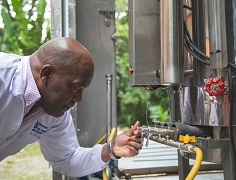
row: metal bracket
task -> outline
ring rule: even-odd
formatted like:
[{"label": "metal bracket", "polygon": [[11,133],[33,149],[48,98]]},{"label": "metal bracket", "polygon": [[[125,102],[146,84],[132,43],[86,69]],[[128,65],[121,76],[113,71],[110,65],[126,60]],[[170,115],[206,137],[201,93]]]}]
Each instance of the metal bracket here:
[{"label": "metal bracket", "polygon": [[206,138],[199,137],[195,138],[197,139],[196,144],[197,146],[209,149],[215,149],[219,148],[222,149],[226,149],[230,148],[230,140],[228,139],[219,139],[215,140],[210,138]]},{"label": "metal bracket", "polygon": [[100,14],[104,14],[105,18],[104,17],[104,22],[106,26],[110,26],[110,19],[115,17],[115,13],[116,11],[115,10],[111,10],[105,9],[106,10],[98,9],[98,11]]}]

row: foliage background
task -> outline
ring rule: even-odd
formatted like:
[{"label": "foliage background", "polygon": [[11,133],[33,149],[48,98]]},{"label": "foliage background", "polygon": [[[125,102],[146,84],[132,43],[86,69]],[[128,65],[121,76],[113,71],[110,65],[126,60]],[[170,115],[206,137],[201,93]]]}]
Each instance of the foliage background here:
[{"label": "foliage background", "polygon": [[[50,31],[49,26],[50,20],[45,18],[46,0],[15,0],[11,1],[5,0],[0,1],[1,15],[4,25],[4,27],[0,29],[0,51],[14,53],[22,55],[28,55],[32,53],[43,43],[50,39]],[[45,29],[47,34],[43,38],[43,25],[46,25]]]},{"label": "foliage background", "polygon": [[[117,84],[117,103],[118,125],[123,127],[132,125],[137,120],[141,121],[141,125],[148,125],[147,121],[150,122],[155,120],[158,121],[168,121],[169,117],[169,98],[167,90],[159,89],[151,93],[140,88],[130,88],[129,83],[129,75],[127,69],[129,65],[128,33],[128,0],[116,0],[116,34],[118,35],[116,51],[117,75],[116,74]],[[13,1],[7,0],[0,1],[1,16],[5,27],[0,28],[0,51],[14,53],[24,55],[28,55],[34,52],[42,44],[50,39],[50,19],[45,18],[45,11],[47,3],[46,0],[15,0]]]}]

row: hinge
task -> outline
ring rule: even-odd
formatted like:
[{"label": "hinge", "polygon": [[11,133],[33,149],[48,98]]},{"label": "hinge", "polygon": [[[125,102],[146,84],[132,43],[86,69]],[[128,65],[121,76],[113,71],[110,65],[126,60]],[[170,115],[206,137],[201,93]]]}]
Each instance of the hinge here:
[{"label": "hinge", "polygon": [[98,9],[98,11],[100,14],[104,14],[105,18],[104,16],[104,22],[106,26],[110,26],[110,19],[115,17],[115,13],[116,11],[115,10],[111,10],[105,9],[106,10]]}]

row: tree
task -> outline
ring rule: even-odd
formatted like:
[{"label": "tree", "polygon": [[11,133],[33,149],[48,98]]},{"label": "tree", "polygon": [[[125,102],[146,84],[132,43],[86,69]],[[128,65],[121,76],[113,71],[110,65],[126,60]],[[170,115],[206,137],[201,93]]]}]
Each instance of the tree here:
[{"label": "tree", "polygon": [[118,124],[124,126],[129,126],[133,124],[137,120],[141,121],[141,125],[146,125],[154,120],[159,121],[169,121],[169,98],[167,89],[160,89],[151,92],[141,88],[130,88],[129,83],[129,75],[128,71],[129,61],[128,36],[128,0],[116,0],[116,33],[118,34],[118,38],[116,43],[117,47],[116,53],[117,81],[117,90]]},{"label": "tree", "polygon": [[[50,36],[49,23],[49,19],[45,19],[44,17],[46,5],[46,0],[30,0],[32,1],[24,0],[11,0],[13,1],[6,0],[2,0],[0,6],[1,12],[1,16],[3,21],[4,27],[0,29],[0,50],[6,52],[10,52],[18,54],[27,55],[32,54],[40,45],[49,40]],[[46,23],[46,35],[44,38],[42,33],[43,31],[43,23]]]}]

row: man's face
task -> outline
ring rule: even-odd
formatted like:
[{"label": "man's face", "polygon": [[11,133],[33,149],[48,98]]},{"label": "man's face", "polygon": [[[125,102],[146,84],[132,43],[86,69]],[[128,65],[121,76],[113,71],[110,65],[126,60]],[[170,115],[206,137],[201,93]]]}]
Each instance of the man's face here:
[{"label": "man's face", "polygon": [[42,106],[42,107],[46,113],[52,116],[58,117],[62,116],[65,112],[75,105],[76,102],[80,102],[82,99],[82,93],[84,89],[84,88],[88,87],[92,80],[93,76],[93,70],[85,70],[81,69],[77,72],[68,71],[68,72],[65,71],[62,73],[55,70],[55,72],[51,74],[47,84],[40,92],[41,94],[41,98],[40,102]]}]

